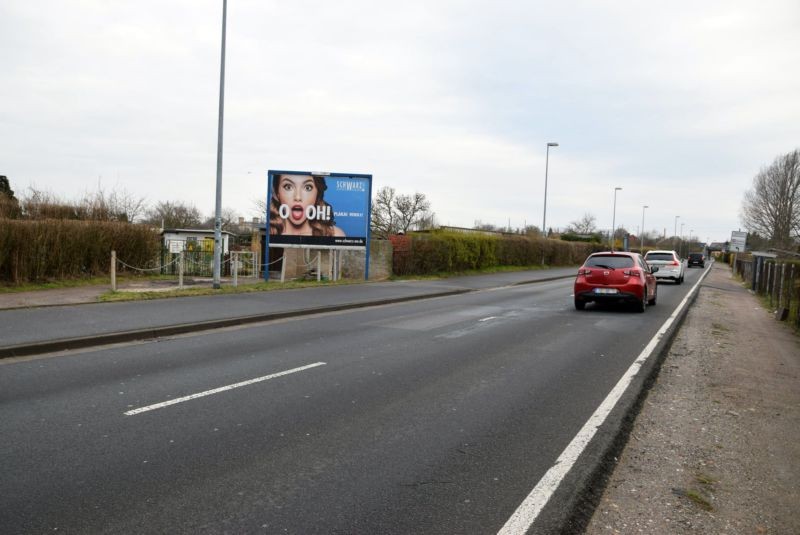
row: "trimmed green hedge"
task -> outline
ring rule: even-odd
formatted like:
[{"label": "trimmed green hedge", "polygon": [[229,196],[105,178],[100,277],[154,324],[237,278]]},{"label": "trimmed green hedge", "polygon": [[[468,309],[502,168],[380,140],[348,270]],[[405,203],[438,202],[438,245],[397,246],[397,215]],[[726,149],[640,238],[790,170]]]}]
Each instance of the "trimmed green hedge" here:
[{"label": "trimmed green hedge", "polygon": [[158,231],[147,226],[115,222],[60,220],[20,220],[0,219],[0,282],[15,284],[28,282],[102,275],[109,272],[111,251],[116,249],[118,258],[131,265],[138,267],[153,266],[158,257],[161,246]]},{"label": "trimmed green hedge", "polygon": [[544,263],[548,265],[579,265],[592,252],[599,250],[600,245],[580,242],[567,242],[558,240],[517,236],[497,236],[452,232],[412,233],[410,250],[402,265],[401,272],[396,275],[418,275],[475,270],[503,266],[529,266],[541,264],[544,256]]}]

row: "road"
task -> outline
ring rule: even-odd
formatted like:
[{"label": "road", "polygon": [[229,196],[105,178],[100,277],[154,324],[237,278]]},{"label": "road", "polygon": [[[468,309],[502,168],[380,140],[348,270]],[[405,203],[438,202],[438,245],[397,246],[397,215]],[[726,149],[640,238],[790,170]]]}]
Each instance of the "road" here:
[{"label": "road", "polygon": [[335,312],[44,357],[0,362],[0,420],[5,431],[0,439],[0,524],[4,533],[219,532],[242,533],[497,533],[670,315],[702,271],[688,269],[685,285],[659,284],[658,304],[643,314],[612,308],[573,310],[570,279],[504,287],[420,301]]}]

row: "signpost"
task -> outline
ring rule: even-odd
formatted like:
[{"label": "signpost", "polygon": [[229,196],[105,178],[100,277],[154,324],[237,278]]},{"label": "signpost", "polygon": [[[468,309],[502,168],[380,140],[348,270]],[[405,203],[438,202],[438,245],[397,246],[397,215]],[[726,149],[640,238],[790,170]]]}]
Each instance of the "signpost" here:
[{"label": "signpost", "polygon": [[729,252],[733,252],[737,253],[741,252],[745,252],[746,248],[746,244],[747,232],[737,231],[732,231],[729,249]]}]

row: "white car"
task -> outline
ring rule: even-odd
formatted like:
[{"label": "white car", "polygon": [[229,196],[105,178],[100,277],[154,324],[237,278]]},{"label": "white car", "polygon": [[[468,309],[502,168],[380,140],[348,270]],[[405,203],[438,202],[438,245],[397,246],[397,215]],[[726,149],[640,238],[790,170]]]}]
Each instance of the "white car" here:
[{"label": "white car", "polygon": [[673,281],[677,284],[681,284],[684,280],[684,267],[683,263],[674,250],[654,250],[646,253],[644,260],[652,267],[658,267],[658,271],[654,274],[657,280],[667,279]]}]

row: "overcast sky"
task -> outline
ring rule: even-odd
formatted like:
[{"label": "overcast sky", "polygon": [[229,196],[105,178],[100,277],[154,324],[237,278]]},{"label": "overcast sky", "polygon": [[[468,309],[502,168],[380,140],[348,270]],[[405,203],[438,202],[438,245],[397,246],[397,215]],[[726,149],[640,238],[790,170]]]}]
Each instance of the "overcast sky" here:
[{"label": "overcast sky", "polygon": [[[738,228],[741,200],[759,169],[800,144],[800,4],[797,0],[625,2],[445,1],[324,1],[228,0],[222,204],[249,218],[255,216],[255,200],[265,197],[267,169],[372,173],[374,189],[389,185],[401,193],[426,193],[440,224],[472,227],[477,220],[501,226],[542,225],[546,142],[561,144],[550,151],[546,225],[561,228],[591,212],[601,228],[611,228],[615,186],[624,188],[617,195],[616,223],[637,232],[645,204],[645,228],[672,235],[676,220],[701,240],[724,241]],[[153,203],[167,200],[188,202],[210,217],[214,209],[222,0],[0,0],[0,170],[20,197],[32,186],[71,200],[98,189],[130,192]]]}]

